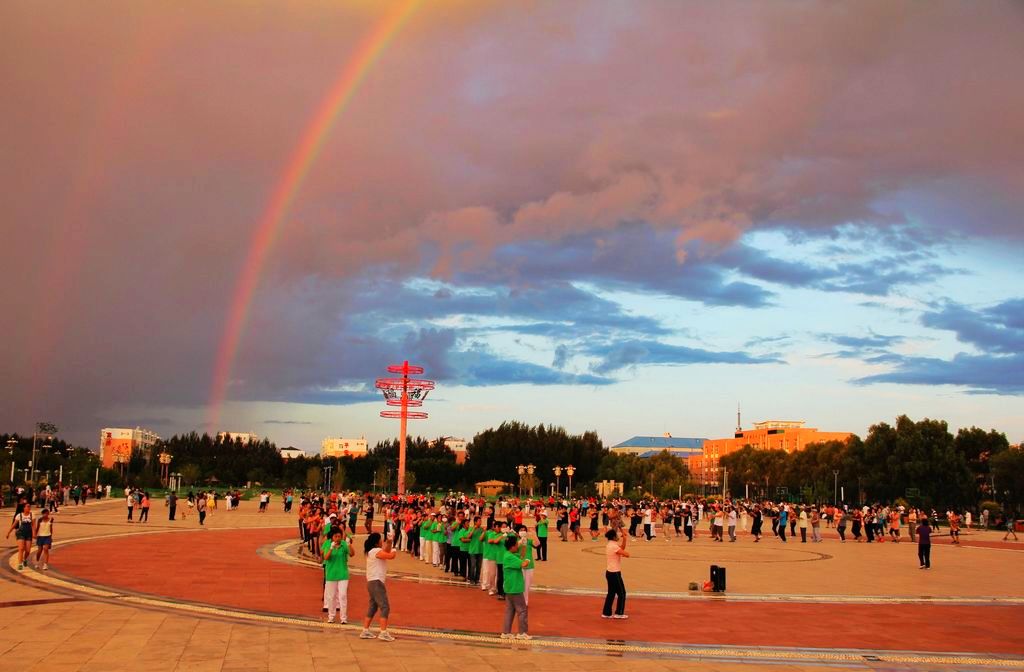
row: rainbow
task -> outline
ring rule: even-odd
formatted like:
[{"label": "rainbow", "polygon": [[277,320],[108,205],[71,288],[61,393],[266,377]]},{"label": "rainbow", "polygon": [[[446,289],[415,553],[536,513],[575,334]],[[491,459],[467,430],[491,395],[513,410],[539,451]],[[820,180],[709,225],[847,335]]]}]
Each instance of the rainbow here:
[{"label": "rainbow", "polygon": [[241,272],[236,284],[225,327],[218,347],[209,402],[208,429],[216,431],[222,405],[225,399],[230,376],[255,292],[265,263],[280,232],[287,213],[339,116],[344,111],[372,67],[389,44],[421,4],[423,0],[403,0],[390,9],[374,26],[361,42],[316,110],[289,159],[274,189],[256,228]]}]

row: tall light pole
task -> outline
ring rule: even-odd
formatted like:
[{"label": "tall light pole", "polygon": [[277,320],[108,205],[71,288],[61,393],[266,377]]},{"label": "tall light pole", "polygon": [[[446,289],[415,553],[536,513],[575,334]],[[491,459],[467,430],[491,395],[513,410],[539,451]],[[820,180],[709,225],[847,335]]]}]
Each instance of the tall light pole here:
[{"label": "tall light pole", "polygon": [[572,490],[572,478],[575,472],[575,467],[570,464],[565,469],[568,476],[569,482],[568,491],[567,496],[571,496]]},{"label": "tall light pole", "polygon": [[526,465],[527,473],[530,477],[530,498],[532,499],[534,496],[534,474],[536,466],[532,464]]},{"label": "tall light pole", "polygon": [[556,477],[556,491],[561,498],[560,483],[560,477],[562,473],[562,467],[560,466],[553,467],[553,472]]},{"label": "tall light pole", "polygon": [[[37,440],[41,437],[45,437],[47,444],[53,439],[52,435],[42,434],[38,432],[33,432],[33,439],[32,458],[30,463],[31,471],[31,479],[34,484],[36,477],[37,466],[36,462]],[[53,447],[48,445],[44,445],[44,448]]]},{"label": "tall light pole", "polygon": [[172,455],[163,450],[158,456],[158,460],[161,467],[161,479],[164,483],[165,487],[169,487],[170,483],[169,472],[169,465],[172,459]]},{"label": "tall light pole", "polygon": [[834,497],[833,504],[836,505],[838,504],[837,498],[838,488],[837,483],[837,479],[839,471],[838,469],[833,469],[834,479]]}]

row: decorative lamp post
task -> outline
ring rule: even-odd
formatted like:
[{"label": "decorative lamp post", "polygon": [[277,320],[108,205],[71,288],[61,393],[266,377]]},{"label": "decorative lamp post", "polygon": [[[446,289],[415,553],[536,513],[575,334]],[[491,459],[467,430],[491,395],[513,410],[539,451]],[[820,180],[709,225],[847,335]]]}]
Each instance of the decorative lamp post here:
[{"label": "decorative lamp post", "polygon": [[522,497],[522,491],[523,487],[524,477],[526,473],[526,466],[521,464],[517,465],[516,469],[519,476],[519,493]]},{"label": "decorative lamp post", "polygon": [[128,462],[128,457],[123,451],[119,451],[114,455],[114,460],[118,465],[119,470],[123,479],[125,476],[125,469]]},{"label": "decorative lamp post", "polygon": [[570,464],[565,469],[568,476],[569,481],[568,492],[567,496],[571,496],[572,490],[572,479],[575,472],[575,467]]},{"label": "decorative lamp post", "polygon": [[413,379],[409,376],[421,374],[425,371],[421,366],[412,365],[406,360],[400,365],[392,365],[387,368],[388,372],[401,374],[401,378],[381,378],[376,380],[375,387],[380,389],[388,406],[400,407],[400,410],[386,410],[379,412],[382,418],[400,419],[399,456],[397,479],[397,495],[405,494],[407,420],[412,419],[427,419],[428,413],[420,411],[410,411],[409,408],[421,407],[429,392],[435,388],[435,382],[430,380]]},{"label": "decorative lamp post", "polygon": [[163,451],[157,455],[161,470],[161,481],[167,486],[169,486],[169,466],[173,456],[165,451]]},{"label": "decorative lamp post", "polygon": [[838,492],[837,481],[839,470],[837,469],[833,469],[834,479],[834,493],[833,504],[837,506],[837,494]]},{"label": "decorative lamp post", "polygon": [[32,459],[30,463],[31,471],[31,478],[33,483],[35,482],[37,469],[36,465],[36,461],[37,439],[41,437],[45,437],[47,445],[43,445],[44,449],[52,447],[48,444],[53,439],[52,435],[42,434],[36,431],[33,435],[33,440]]},{"label": "decorative lamp post", "polygon": [[560,466],[553,467],[553,472],[556,477],[556,491],[561,497],[560,482],[560,477],[562,473],[563,468]]},{"label": "decorative lamp post", "polygon": [[533,475],[535,471],[536,467],[532,464],[528,464],[526,467],[527,473],[530,477],[530,496],[532,500],[534,493],[534,480]]},{"label": "decorative lamp post", "polygon": [[7,440],[6,445],[9,452],[13,454],[15,448],[18,444],[18,441],[12,437]]}]

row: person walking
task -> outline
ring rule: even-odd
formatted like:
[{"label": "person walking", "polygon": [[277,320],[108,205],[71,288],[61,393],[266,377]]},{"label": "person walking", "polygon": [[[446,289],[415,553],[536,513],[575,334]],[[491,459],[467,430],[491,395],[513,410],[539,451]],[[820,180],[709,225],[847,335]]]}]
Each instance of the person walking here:
[{"label": "person walking", "polygon": [[144,491],[140,504],[140,508],[139,523],[148,523],[148,518],[150,506],[150,499],[148,493]]},{"label": "person walking", "polygon": [[845,543],[846,539],[845,538],[847,515],[845,511],[841,508],[837,508],[835,515],[835,521],[836,529],[840,537],[841,543]]},{"label": "person walking", "polygon": [[178,498],[175,492],[171,491],[168,497],[169,517],[169,521],[175,521],[177,502]]},{"label": "person walking", "polygon": [[30,560],[31,550],[31,546],[33,535],[33,517],[30,503],[25,502],[20,512],[15,515],[11,525],[6,535],[6,539],[10,537],[11,532],[15,532],[15,536],[18,553],[18,570],[21,571]]},{"label": "person walking", "polygon": [[787,505],[780,507],[778,518],[777,532],[782,543],[786,543],[786,527],[789,514],[789,510]]},{"label": "person walking", "polygon": [[[529,564],[530,560],[525,557],[527,549],[520,544],[520,539],[516,536],[509,536],[504,539],[505,550],[501,563],[503,571],[503,585],[506,602],[501,638],[527,640],[532,639],[528,633],[528,606],[524,595],[525,589],[525,582],[523,571]],[[514,636],[511,631],[513,620],[518,616],[518,634]]]},{"label": "person walking", "polygon": [[135,503],[135,499],[133,494],[130,489],[126,489],[127,522],[133,522],[133,512]]},{"label": "person walking", "polygon": [[[630,556],[626,548],[628,535],[616,534],[616,530],[610,528],[605,534],[607,541],[605,550],[606,560],[606,574],[607,592],[602,613],[602,618],[609,618],[624,619],[629,618],[625,613],[626,592],[621,572],[621,558]],[[613,615],[613,602],[616,609]]]},{"label": "person walking", "polygon": [[759,541],[762,533],[763,515],[759,505],[755,505],[753,511],[751,533],[754,538],[755,543]]},{"label": "person walking", "polygon": [[536,534],[538,542],[537,553],[537,560],[546,562],[548,545],[549,523],[546,513],[542,512],[539,515],[540,517],[536,524]]},{"label": "person walking", "polygon": [[812,508],[810,524],[811,524],[812,538],[812,543],[819,543],[822,541],[821,528],[821,517],[817,507]]},{"label": "person walking", "polygon": [[808,510],[806,506],[800,508],[800,510],[798,523],[801,537],[801,543],[807,543],[808,516]]},{"label": "person walking", "polygon": [[196,507],[199,518],[199,524],[203,527],[207,512],[207,497],[202,493],[196,498]]},{"label": "person walking", "polygon": [[[372,532],[368,536],[364,543],[364,553],[366,557],[366,582],[369,598],[368,609],[360,639],[378,639],[389,642],[395,639],[390,633],[387,628],[390,611],[390,607],[386,587],[387,561],[395,558],[398,554],[393,551],[390,539],[382,541],[381,533]],[[370,630],[371,623],[379,610],[381,616],[379,634],[375,636]]]},{"label": "person walking", "polygon": [[737,512],[735,507],[730,506],[728,510],[728,515],[727,519],[728,525],[728,535],[729,533],[731,543],[736,541]]},{"label": "person walking", "polygon": [[918,540],[918,556],[920,565],[919,569],[930,569],[930,554],[931,546],[930,539],[931,529],[929,525],[929,519],[923,516],[916,531]]},{"label": "person walking", "polygon": [[336,611],[341,624],[347,624],[347,594],[349,578],[348,562],[355,552],[351,539],[346,537],[341,527],[332,527],[330,535],[330,540],[324,542],[322,550],[325,574],[324,602],[327,607],[327,623],[333,623]]},{"label": "person walking", "polygon": [[1007,540],[1008,536],[1012,535],[1014,540],[1017,541],[1018,539],[1014,527],[1014,519],[1007,514],[1004,517],[1006,528],[1006,532],[1004,535],[1003,540]]}]

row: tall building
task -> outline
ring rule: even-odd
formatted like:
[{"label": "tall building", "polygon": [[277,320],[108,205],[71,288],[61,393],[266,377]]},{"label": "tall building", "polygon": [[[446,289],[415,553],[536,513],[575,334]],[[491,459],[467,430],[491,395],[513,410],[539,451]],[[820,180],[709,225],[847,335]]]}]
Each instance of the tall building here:
[{"label": "tall building", "polygon": [[758,450],[782,450],[789,453],[804,449],[807,445],[835,440],[843,442],[853,435],[849,432],[824,432],[814,428],[805,427],[805,421],[770,420],[756,423],[752,429],[745,430],[738,426],[733,437],[705,440],[701,455],[689,458],[688,465],[692,479],[699,483],[708,484],[720,484],[721,474],[719,464],[721,457],[748,446]]},{"label": "tall building", "polygon": [[252,443],[257,443],[262,439],[257,433],[221,431],[217,435],[217,439],[223,441],[240,441],[242,445],[248,445]]},{"label": "tall building", "polygon": [[674,437],[667,433],[662,436],[635,436],[614,446],[610,450],[616,453],[634,454],[644,458],[651,457],[663,451],[667,451],[671,454],[684,459],[688,458],[693,455],[700,455],[707,439]]},{"label": "tall building", "polygon": [[100,431],[100,458],[102,466],[112,469],[116,463],[116,456],[121,455],[129,460],[134,454],[142,453],[148,457],[153,447],[161,439],[156,433],[149,430],[137,427],[133,428],[105,428]]},{"label": "tall building", "polygon": [[368,444],[365,437],[356,438],[328,437],[322,440],[321,449],[321,457],[336,457],[351,456],[358,457],[365,456],[368,452]]}]

